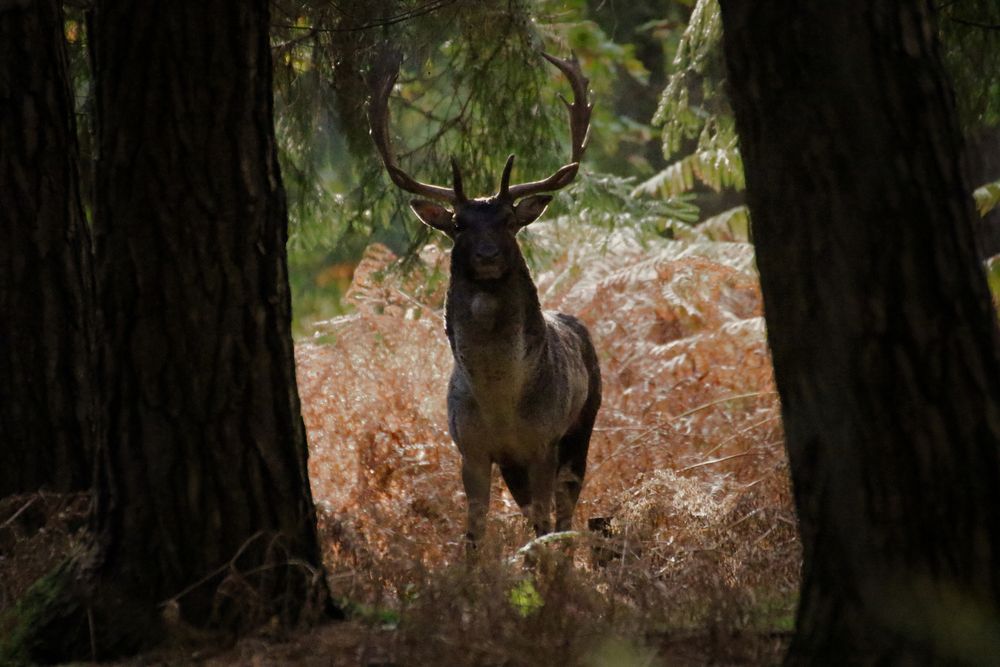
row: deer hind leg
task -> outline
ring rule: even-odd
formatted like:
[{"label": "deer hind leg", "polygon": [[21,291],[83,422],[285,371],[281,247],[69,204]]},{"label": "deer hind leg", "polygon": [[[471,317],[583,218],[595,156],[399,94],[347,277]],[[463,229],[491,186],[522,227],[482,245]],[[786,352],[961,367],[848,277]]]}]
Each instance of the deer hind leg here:
[{"label": "deer hind leg", "polygon": [[596,415],[596,409],[589,411],[586,407],[580,421],[559,441],[559,465],[557,474],[555,494],[556,512],[556,531],[565,531],[572,529],[572,518],[582,487],[586,471],[586,463],[593,426]]},{"label": "deer hind leg", "polygon": [[582,486],[582,477],[573,472],[569,466],[564,466],[559,469],[557,476],[555,494],[556,516],[555,530],[558,532],[572,530],[572,518]]},{"label": "deer hind leg", "polygon": [[482,538],[485,532],[486,518],[490,499],[492,464],[488,458],[478,458],[463,457],[462,464],[462,479],[467,501],[467,532],[466,537],[470,546],[474,547]]}]

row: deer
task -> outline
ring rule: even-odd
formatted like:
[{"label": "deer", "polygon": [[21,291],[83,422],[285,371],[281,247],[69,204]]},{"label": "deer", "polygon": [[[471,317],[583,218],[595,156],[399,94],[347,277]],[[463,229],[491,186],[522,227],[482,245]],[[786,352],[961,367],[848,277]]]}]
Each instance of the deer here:
[{"label": "deer", "polygon": [[445,300],[445,330],[454,361],[447,392],[448,431],[461,455],[461,478],[467,500],[466,547],[473,553],[485,533],[494,463],[523,515],[532,523],[537,538],[552,531],[553,503],[556,531],[569,531],[584,480],[590,439],[603,394],[597,354],[586,326],[574,316],[541,310],[537,290],[517,240],[518,231],[540,218],[553,198],[551,194],[574,181],[587,143],[592,107],[587,98],[589,81],[583,74],[575,54],[564,60],[545,53],[541,55],[563,73],[573,87],[573,103],[560,96],[570,115],[571,161],[543,180],[511,185],[514,154],[508,157],[495,195],[470,199],[465,193],[458,161],[452,157],[452,188],[417,181],[399,167],[390,141],[388,99],[399,73],[398,62],[375,76],[368,113],[371,136],[386,171],[396,186],[420,197],[409,204],[421,222],[451,238],[450,279]]}]

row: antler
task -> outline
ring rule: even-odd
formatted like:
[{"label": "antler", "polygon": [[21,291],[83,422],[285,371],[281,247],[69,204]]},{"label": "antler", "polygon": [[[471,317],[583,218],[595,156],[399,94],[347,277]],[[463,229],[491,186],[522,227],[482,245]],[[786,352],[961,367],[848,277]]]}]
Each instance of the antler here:
[{"label": "antler", "polygon": [[400,168],[393,153],[389,135],[389,124],[388,99],[398,77],[401,55],[397,52],[387,54],[382,58],[372,84],[372,95],[368,109],[368,117],[371,135],[382,161],[392,180],[397,186],[412,193],[454,204],[465,201],[459,169],[456,161],[452,159],[454,189],[420,182],[410,176]]},{"label": "antler", "polygon": [[[372,82],[372,94],[368,110],[368,117],[371,135],[384,165],[394,183],[406,191],[454,204],[466,202],[460,171],[456,159],[452,159],[454,186],[450,188],[419,182],[400,168],[393,152],[389,135],[388,99],[399,73],[401,58],[399,52],[389,52],[382,58]],[[588,80],[583,74],[575,54],[565,61],[543,52],[543,57],[563,72],[571,84],[574,98],[572,104],[560,95],[569,113],[572,146],[571,161],[543,180],[510,186],[509,182],[514,159],[513,154],[507,159],[497,197],[515,200],[532,194],[558,190],[570,184],[575,178],[587,144],[592,106],[588,101]]]},{"label": "antler", "polygon": [[560,94],[560,98],[567,108],[569,113],[572,145],[571,162],[561,167],[548,178],[538,181],[509,186],[510,171],[513,163],[513,155],[508,158],[501,181],[501,186],[497,196],[515,200],[533,194],[558,190],[570,184],[575,178],[587,144],[592,106],[587,99],[589,81],[583,74],[575,54],[568,59],[560,59],[543,52],[543,57],[559,69],[568,79],[572,87],[574,99],[572,105]]}]

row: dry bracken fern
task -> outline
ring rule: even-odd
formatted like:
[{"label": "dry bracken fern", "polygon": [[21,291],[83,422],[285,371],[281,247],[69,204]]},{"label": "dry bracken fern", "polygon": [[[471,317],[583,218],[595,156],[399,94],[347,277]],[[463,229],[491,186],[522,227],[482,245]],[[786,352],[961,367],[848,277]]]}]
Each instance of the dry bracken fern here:
[{"label": "dry bracken fern", "polygon": [[[751,246],[739,243],[661,241],[647,246],[625,233],[554,224],[531,233],[532,253],[546,264],[536,275],[543,307],[576,314],[590,327],[601,360],[605,396],[591,445],[588,475],[576,516],[577,527],[585,528],[587,518],[604,517],[605,542],[623,574],[597,587],[634,609],[653,591],[662,591],[657,604],[668,598],[710,615],[705,600],[757,599],[762,594],[791,597],[795,589],[799,557],[783,450],[779,404],[774,388]],[[447,252],[429,246],[406,272],[387,248],[372,246],[359,266],[349,295],[357,312],[319,326],[325,344],[302,342],[296,348],[304,416],[309,434],[314,495],[320,508],[334,588],[350,598],[399,605],[412,587],[460,561],[464,516],[458,457],[446,429],[445,392],[452,361],[443,329],[442,306],[447,274]],[[527,527],[505,489],[495,480],[489,531],[496,551],[509,556],[528,536]]]}]

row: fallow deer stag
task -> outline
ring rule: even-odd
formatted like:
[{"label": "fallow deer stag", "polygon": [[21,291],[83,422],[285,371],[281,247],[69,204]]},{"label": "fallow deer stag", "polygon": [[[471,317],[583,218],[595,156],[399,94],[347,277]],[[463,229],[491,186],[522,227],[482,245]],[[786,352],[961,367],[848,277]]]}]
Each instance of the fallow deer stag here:
[{"label": "fallow deer stag", "polygon": [[547,194],[569,185],[575,177],[586,146],[591,110],[587,97],[587,82],[574,55],[566,61],[543,53],[572,83],[574,102],[563,101],[569,111],[572,145],[572,160],[544,180],[510,185],[514,155],[508,157],[496,195],[483,198],[467,198],[458,164],[452,159],[453,184],[450,188],[419,182],[400,169],[391,147],[388,118],[388,98],[398,75],[398,62],[375,77],[369,111],[372,139],[393,182],[404,190],[428,198],[412,200],[411,207],[422,222],[448,235],[454,242],[446,304],[446,332],[454,358],[447,399],[449,431],[462,456],[462,479],[468,503],[467,540],[472,549],[484,533],[490,494],[492,465],[497,463],[509,491],[539,536],[552,530],[552,505],[555,501],[555,530],[568,530],[583,482],[591,433],[601,401],[601,379],[597,357],[586,327],[571,315],[541,311],[536,289],[516,239],[517,231],[539,218],[553,197]]}]

